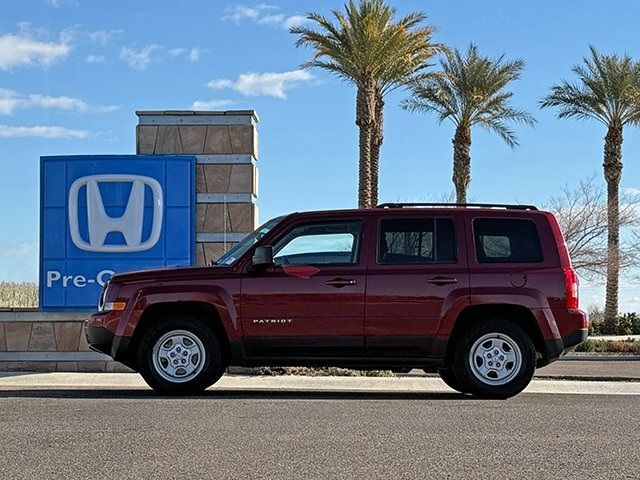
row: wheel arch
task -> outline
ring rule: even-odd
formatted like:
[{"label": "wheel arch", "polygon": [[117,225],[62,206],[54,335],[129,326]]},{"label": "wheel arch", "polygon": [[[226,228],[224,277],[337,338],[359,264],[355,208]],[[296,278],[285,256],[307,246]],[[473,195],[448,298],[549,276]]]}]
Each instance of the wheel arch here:
[{"label": "wheel arch", "polygon": [[453,359],[455,347],[463,331],[470,325],[474,323],[492,319],[504,320],[520,327],[531,337],[539,357],[544,357],[547,349],[544,338],[537,320],[533,312],[528,308],[524,306],[515,304],[486,304],[468,306],[461,311],[457,318],[450,334],[445,353],[445,364],[450,365]]},{"label": "wheel arch", "polygon": [[153,323],[155,319],[168,316],[174,314],[186,314],[198,319],[211,327],[222,344],[223,350],[223,358],[226,362],[230,358],[231,352],[230,341],[221,317],[215,306],[209,303],[200,301],[182,301],[178,302],[164,302],[154,303],[150,305],[142,312],[128,346],[126,356],[122,361],[129,366],[135,366],[136,362],[138,346],[142,337],[146,331]]}]

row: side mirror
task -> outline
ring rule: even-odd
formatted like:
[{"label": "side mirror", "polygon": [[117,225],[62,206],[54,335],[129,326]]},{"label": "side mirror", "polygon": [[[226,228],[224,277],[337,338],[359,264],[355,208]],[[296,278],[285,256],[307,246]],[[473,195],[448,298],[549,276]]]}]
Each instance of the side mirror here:
[{"label": "side mirror", "polygon": [[273,247],[269,245],[267,246],[261,246],[257,248],[254,252],[252,259],[251,265],[254,267],[268,267],[274,265],[273,254]]}]

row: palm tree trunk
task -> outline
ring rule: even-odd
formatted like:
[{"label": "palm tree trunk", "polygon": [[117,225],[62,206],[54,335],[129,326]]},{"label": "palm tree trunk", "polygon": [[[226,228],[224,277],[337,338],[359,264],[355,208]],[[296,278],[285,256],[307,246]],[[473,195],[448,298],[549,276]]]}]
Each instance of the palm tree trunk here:
[{"label": "palm tree trunk", "polygon": [[359,175],[358,208],[372,208],[371,174],[371,146],[374,133],[375,113],[375,89],[374,82],[369,78],[362,78],[358,82],[356,105],[356,123],[359,128]]},{"label": "palm tree trunk", "polygon": [[453,174],[452,178],[456,192],[456,203],[462,204],[467,203],[467,190],[471,180],[470,163],[471,130],[469,125],[461,124],[456,127],[455,135],[452,141],[454,149],[453,160]]},{"label": "palm tree trunk", "polygon": [[623,169],[621,148],[623,140],[622,127],[610,125],[605,139],[604,160],[604,174],[607,185],[607,199],[608,233],[607,246],[608,250],[607,265],[606,294],[604,317],[604,325],[605,333],[614,333],[615,320],[618,314],[619,273],[620,263],[619,229],[620,225],[619,212],[619,186]]},{"label": "palm tree trunk", "polygon": [[371,188],[372,206],[376,206],[378,202],[379,172],[380,149],[383,142],[383,112],[384,102],[382,94],[378,89],[376,89],[375,98],[375,119],[374,132],[372,137],[371,152]]}]

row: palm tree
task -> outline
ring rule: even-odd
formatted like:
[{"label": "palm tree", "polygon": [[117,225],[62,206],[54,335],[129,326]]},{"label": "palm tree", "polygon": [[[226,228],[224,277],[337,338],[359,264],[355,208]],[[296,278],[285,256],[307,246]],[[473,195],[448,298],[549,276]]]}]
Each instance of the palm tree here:
[{"label": "palm tree", "polygon": [[619,228],[620,224],[619,201],[619,186],[623,169],[622,156],[623,128],[627,125],[640,125],[640,63],[635,61],[628,55],[619,56],[615,54],[605,55],[590,46],[590,57],[585,57],[582,64],[572,67],[572,71],[578,78],[577,82],[564,81],[552,87],[551,93],[539,102],[542,108],[557,107],[557,118],[595,119],[606,126],[603,167],[607,188],[607,243],[608,251],[605,310],[605,329],[612,333],[615,318],[618,314],[618,301],[620,258]]},{"label": "palm tree", "polygon": [[503,56],[496,59],[481,56],[474,44],[470,44],[465,56],[457,48],[447,53],[441,64],[442,70],[439,75],[433,75],[415,80],[411,86],[412,96],[403,101],[402,107],[409,111],[434,112],[438,115],[438,124],[447,119],[454,123],[455,131],[453,139],[453,174],[452,178],[456,191],[456,202],[463,204],[467,202],[467,192],[471,179],[471,163],[470,150],[472,138],[471,133],[472,127],[476,125],[497,134],[512,148],[516,148],[518,144],[515,134],[508,125],[509,121],[534,126],[535,120],[527,111],[514,108],[509,102],[513,94],[505,89],[511,81],[519,79],[525,64],[521,59],[506,61]]},{"label": "palm tree", "polygon": [[358,204],[360,208],[369,208],[377,204],[379,151],[382,144],[382,115],[385,95],[393,89],[406,83],[408,79],[428,66],[427,61],[442,49],[441,45],[431,43],[431,37],[435,31],[434,26],[419,26],[426,18],[425,13],[415,12],[395,20],[396,9],[385,4],[383,0],[361,0],[358,4],[353,0],[345,6],[345,12],[332,11],[333,20],[316,13],[306,15],[318,30],[310,27],[293,27],[290,32],[299,36],[295,46],[310,46],[314,51],[313,59],[302,66],[306,68],[315,67],[324,69],[355,85],[357,90],[356,99],[356,123],[359,128],[359,177]]}]

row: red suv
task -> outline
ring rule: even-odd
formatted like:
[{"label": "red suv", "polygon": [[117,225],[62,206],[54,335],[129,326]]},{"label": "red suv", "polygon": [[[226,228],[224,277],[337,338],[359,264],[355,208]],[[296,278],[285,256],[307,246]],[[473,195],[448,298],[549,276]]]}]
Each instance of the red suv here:
[{"label": "red suv", "polygon": [[191,394],[201,392],[219,379],[228,366],[297,365],[402,370],[414,368],[435,371],[455,390],[484,397],[505,398],[519,393],[528,385],[536,368],[546,365],[587,337],[588,316],[578,308],[578,284],[559,225],[552,214],[521,205],[386,204],[374,209],[296,213],[270,220],[231,249],[211,266],[152,270],[115,275],[103,291],[98,310],[85,327],[90,346],[141,373],[148,384],[161,394]]}]

